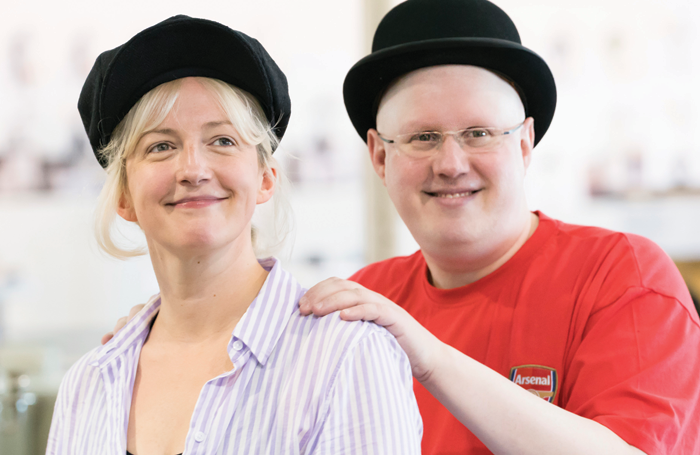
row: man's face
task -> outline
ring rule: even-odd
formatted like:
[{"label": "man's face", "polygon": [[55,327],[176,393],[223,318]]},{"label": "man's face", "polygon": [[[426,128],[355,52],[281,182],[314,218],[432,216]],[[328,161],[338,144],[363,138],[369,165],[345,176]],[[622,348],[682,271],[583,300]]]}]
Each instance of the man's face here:
[{"label": "man's face", "polygon": [[384,95],[377,114],[377,130],[369,130],[368,144],[374,165],[401,217],[423,250],[432,254],[459,254],[463,247],[480,250],[481,255],[498,254],[514,236],[519,236],[529,215],[524,195],[523,180],[529,163],[534,137],[533,118],[527,119],[523,127],[497,140],[497,145],[486,150],[461,147],[453,136],[448,136],[431,157],[413,158],[401,152],[396,145],[383,142],[377,135],[391,139],[400,134],[423,131],[456,131],[471,127],[492,127],[508,130],[525,121],[524,107],[516,91],[506,82],[495,74],[481,68],[462,65],[445,65],[416,70],[400,79]]}]

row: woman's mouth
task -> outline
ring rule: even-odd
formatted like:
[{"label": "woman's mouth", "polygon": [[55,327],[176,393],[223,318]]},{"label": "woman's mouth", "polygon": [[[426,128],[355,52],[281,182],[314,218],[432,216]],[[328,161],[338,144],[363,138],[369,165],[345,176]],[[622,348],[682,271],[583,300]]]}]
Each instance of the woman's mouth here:
[{"label": "woman's mouth", "polygon": [[227,198],[209,197],[193,197],[191,198],[184,198],[171,203],[166,204],[166,205],[178,208],[201,208],[209,206],[225,200]]}]

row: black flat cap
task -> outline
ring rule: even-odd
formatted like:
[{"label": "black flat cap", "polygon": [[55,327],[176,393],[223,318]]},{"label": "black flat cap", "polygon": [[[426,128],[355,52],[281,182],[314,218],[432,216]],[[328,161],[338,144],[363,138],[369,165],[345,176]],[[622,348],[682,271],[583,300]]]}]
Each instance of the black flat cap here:
[{"label": "black flat cap", "polygon": [[487,0],[408,0],[396,6],[381,21],[374,36],[372,52],[353,66],[347,75],[344,84],[344,100],[348,114],[356,130],[366,142],[368,128],[376,128],[376,116],[380,98],[392,81],[405,74],[418,69],[437,65],[458,64],[478,66],[492,71],[513,82],[523,101],[527,115],[535,118],[535,145],[543,137],[553,119],[556,103],[556,87],[551,71],[542,58],[522,45],[515,25],[505,12]]},{"label": "black flat cap", "polygon": [[252,94],[259,102],[269,123],[274,126],[274,132],[281,140],[289,121],[291,106],[286,77],[259,42],[243,33],[231,29],[217,22],[177,15],[140,32],[123,45],[103,53],[98,57],[83,86],[78,103],[78,108],[93,150],[103,168],[109,165],[97,151],[108,143],[114,129],[141,97],[158,85],[180,78],[198,76],[218,79],[240,88]]}]

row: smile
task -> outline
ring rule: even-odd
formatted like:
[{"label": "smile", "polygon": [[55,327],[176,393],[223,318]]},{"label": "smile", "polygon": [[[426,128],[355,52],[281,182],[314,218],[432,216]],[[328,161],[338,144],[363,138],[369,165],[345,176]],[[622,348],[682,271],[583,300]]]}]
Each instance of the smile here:
[{"label": "smile", "polygon": [[455,198],[467,197],[478,192],[479,190],[476,190],[472,191],[468,191],[456,193],[438,193],[424,192],[427,194],[434,197],[442,198],[446,198],[450,199]]},{"label": "smile", "polygon": [[222,201],[228,198],[206,197],[196,197],[192,198],[187,198],[176,201],[171,203],[167,203],[166,206],[170,206],[180,208],[203,208]]}]

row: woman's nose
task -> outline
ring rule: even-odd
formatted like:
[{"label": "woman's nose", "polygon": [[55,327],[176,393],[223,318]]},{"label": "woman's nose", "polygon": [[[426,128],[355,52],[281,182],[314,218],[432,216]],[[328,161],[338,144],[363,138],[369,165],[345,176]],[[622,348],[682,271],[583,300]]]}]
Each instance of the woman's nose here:
[{"label": "woman's nose", "polygon": [[208,181],[211,177],[212,170],[208,164],[203,146],[199,144],[185,144],[179,158],[179,170],[178,181],[181,183],[196,186]]}]

